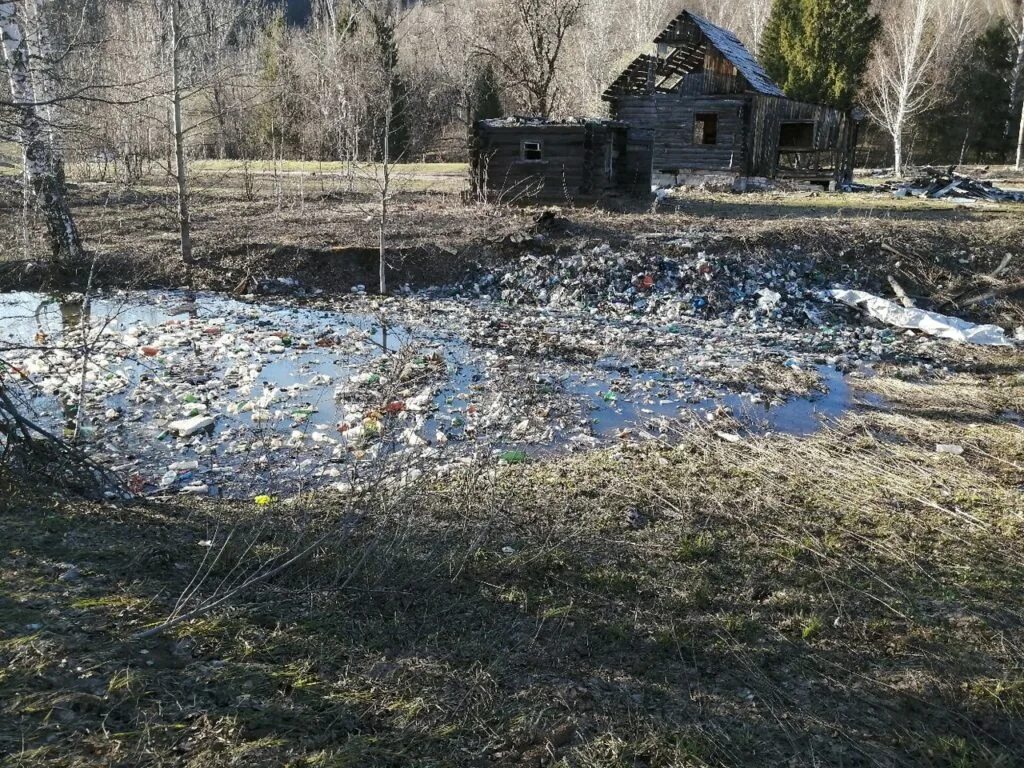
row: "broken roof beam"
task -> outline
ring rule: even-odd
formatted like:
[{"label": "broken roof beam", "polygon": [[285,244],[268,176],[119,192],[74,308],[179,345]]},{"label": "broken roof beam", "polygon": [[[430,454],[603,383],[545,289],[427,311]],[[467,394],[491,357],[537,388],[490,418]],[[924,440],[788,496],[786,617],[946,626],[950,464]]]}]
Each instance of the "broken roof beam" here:
[{"label": "broken roof beam", "polygon": [[646,93],[653,90],[655,75],[658,64],[658,58],[644,54],[633,61],[629,66],[606,90],[602,96],[606,101],[618,96],[633,93]]},{"label": "broken roof beam", "polygon": [[655,39],[654,43],[677,47],[684,45],[692,45],[700,43],[704,36],[703,32],[683,13],[671,22],[667,28]]}]

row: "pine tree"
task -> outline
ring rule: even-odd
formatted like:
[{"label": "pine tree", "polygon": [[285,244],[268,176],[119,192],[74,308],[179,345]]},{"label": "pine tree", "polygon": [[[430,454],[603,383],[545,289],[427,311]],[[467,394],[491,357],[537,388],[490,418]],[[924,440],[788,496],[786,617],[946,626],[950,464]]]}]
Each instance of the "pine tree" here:
[{"label": "pine tree", "polygon": [[1005,136],[1005,124],[1017,126],[1009,106],[1013,69],[1014,41],[1006,22],[1002,21],[989,27],[974,42],[970,55],[956,73],[949,87],[947,97],[920,121],[929,157],[934,162],[946,163],[953,162],[961,157],[982,162],[1006,162],[1010,148]]},{"label": "pine tree", "polygon": [[844,108],[852,106],[870,57],[872,44],[880,28],[880,19],[870,11],[871,0],[774,0],[771,14],[763,36],[760,58],[767,71],[790,97],[804,101],[829,104]]},{"label": "pine tree", "polygon": [[774,80],[784,87],[789,75],[789,66],[785,52],[792,47],[791,39],[795,30],[799,29],[802,0],[774,0],[769,18],[762,34],[762,40],[758,56],[765,69]]},{"label": "pine tree", "polygon": [[1014,49],[1014,41],[1006,21],[1002,21],[986,30],[976,41],[971,59],[967,68],[967,82],[964,89],[973,128],[971,144],[979,159],[1006,162],[1007,148],[1004,125],[1016,123],[1016,110],[1011,111],[1010,104],[1014,63],[1011,53]]}]

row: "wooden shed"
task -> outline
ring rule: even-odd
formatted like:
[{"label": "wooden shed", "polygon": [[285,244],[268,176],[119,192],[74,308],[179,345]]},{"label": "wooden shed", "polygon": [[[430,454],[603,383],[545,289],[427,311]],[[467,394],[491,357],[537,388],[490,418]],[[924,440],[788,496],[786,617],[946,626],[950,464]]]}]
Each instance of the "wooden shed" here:
[{"label": "wooden shed", "polygon": [[514,117],[480,121],[476,123],[471,141],[471,179],[474,193],[495,200],[510,202],[523,199],[536,199],[569,202],[593,200],[617,192],[650,194],[652,159],[649,137],[637,144],[628,125],[617,121],[585,118],[556,121],[537,118]]},{"label": "wooden shed", "polygon": [[734,34],[690,12],[683,12],[655,39],[656,53],[638,56],[606,91],[603,98],[610,103],[612,117],[629,125],[635,142],[651,142],[654,179],[668,181],[708,175],[799,179],[822,184],[850,181],[859,122],[852,115],[828,106],[789,100]]}]

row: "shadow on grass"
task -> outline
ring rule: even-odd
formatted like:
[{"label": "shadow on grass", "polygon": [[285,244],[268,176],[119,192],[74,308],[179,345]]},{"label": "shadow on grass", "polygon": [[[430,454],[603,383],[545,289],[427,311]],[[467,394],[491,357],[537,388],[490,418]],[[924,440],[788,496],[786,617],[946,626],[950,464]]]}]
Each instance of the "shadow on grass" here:
[{"label": "shadow on grass", "polygon": [[[829,765],[959,765],[1021,759],[1023,692],[999,677],[1000,661],[974,644],[991,631],[1012,631],[1021,616],[998,601],[1014,591],[1013,566],[984,540],[961,549],[985,570],[968,580],[952,581],[918,558],[879,559],[863,548],[871,533],[844,534],[851,520],[812,510],[787,533],[757,531],[757,520],[698,509],[682,520],[641,491],[631,502],[569,477],[550,500],[515,483],[486,501],[484,518],[430,489],[369,524],[358,539],[267,585],[235,606],[141,643],[126,639],[136,627],[164,616],[195,571],[213,531],[246,517],[240,507],[181,503],[119,507],[58,503],[45,496],[23,496],[2,515],[4,596],[1,605],[4,717],[0,745],[13,766],[135,759],[152,765],[230,763],[278,765],[302,758],[334,765],[531,765],[561,757],[570,765],[791,765],[810,756]],[[626,503],[639,504],[646,523],[640,530],[623,523]],[[331,501],[320,500],[316,514],[331,516]],[[230,556],[217,571],[222,576],[235,564]],[[78,576],[61,579],[73,563]],[[818,527],[831,518],[834,533]]]}]

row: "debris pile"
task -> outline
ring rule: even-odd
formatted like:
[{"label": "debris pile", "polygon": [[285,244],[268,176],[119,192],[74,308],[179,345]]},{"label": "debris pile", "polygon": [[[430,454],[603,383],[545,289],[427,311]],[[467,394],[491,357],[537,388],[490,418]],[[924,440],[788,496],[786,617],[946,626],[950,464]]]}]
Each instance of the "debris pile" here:
[{"label": "debris pile", "polygon": [[631,316],[666,322],[685,320],[721,318],[731,323],[760,319],[800,326],[822,324],[818,292],[827,286],[813,259],[796,250],[767,264],[742,254],[709,254],[697,249],[694,238],[681,234],[663,238],[652,234],[649,250],[659,252],[659,256],[632,250],[615,250],[607,243],[593,244],[554,254],[531,254],[480,277],[467,287],[478,297],[497,298],[510,305],[578,310],[617,317]]},{"label": "debris pile", "polygon": [[1013,191],[1000,189],[989,181],[980,181],[968,176],[956,173],[951,169],[943,170],[927,167],[920,170],[920,175],[909,181],[894,182],[884,185],[883,189],[893,192],[897,197],[911,196],[932,199],[944,199],[955,202],[967,202],[977,200],[996,202],[1024,202],[1024,191]]}]

